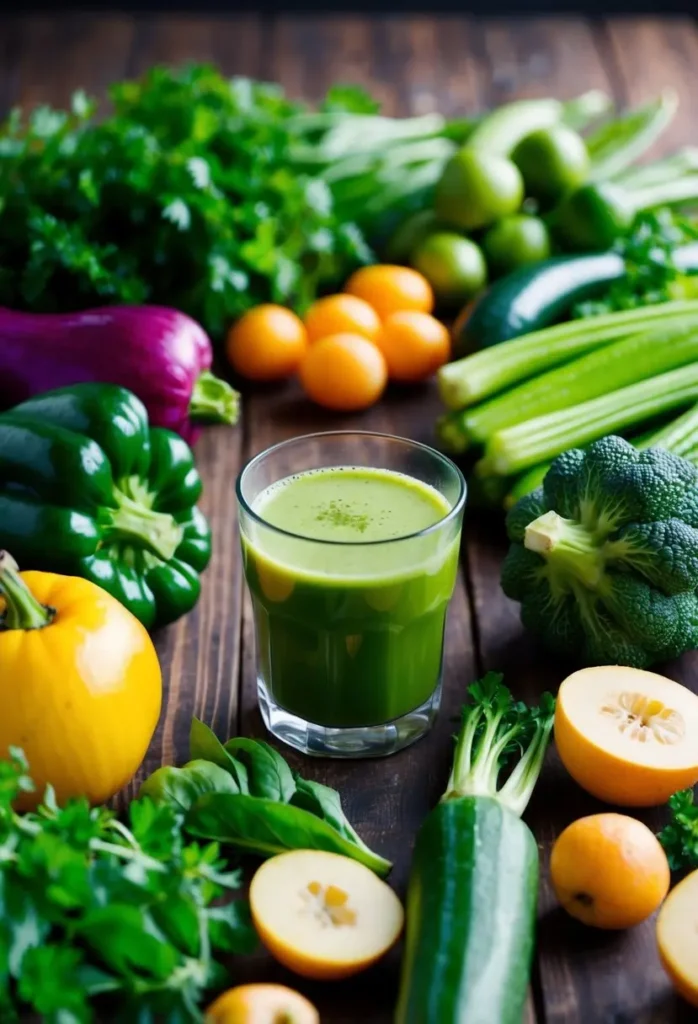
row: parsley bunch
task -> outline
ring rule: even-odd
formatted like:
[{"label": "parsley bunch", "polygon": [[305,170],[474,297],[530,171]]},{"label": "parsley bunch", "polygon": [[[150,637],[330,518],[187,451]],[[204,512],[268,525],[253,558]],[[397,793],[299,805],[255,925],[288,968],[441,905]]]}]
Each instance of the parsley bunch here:
[{"label": "parsley bunch", "polygon": [[672,870],[693,869],[698,868],[698,807],[694,802],[693,790],[688,789],[675,793],[669,800],[671,819],[658,836],[664,848]]},{"label": "parsley bunch", "polygon": [[611,286],[603,298],[580,303],[573,312],[574,317],[590,317],[667,301],[692,297],[696,294],[695,279],[683,273],[675,258],[676,249],[698,239],[698,225],[688,219],[664,208],[639,215],[630,235],[618,241],[614,249],[625,259],[626,274]]},{"label": "parsley bunch", "polygon": [[[99,123],[95,118],[96,104],[79,91],[68,112],[40,106],[25,119],[16,109],[0,129],[0,305],[44,311],[71,310],[101,303],[156,303],[179,307],[203,323],[214,334],[220,334],[230,320],[259,302],[275,301],[303,308],[324,283],[343,279],[353,267],[372,258],[360,230],[337,213],[329,183],[290,160],[291,148],[299,143],[298,117],[305,109],[287,99],[279,88],[245,79],[226,79],[213,67],[196,65],[175,71],[155,66],[142,81],[117,84],[109,92],[114,111]],[[335,107],[363,110],[367,101],[347,90],[329,98],[322,118],[339,116]],[[302,122],[304,140],[311,130]]]},{"label": "parsley bunch", "polygon": [[145,798],[130,804],[130,829],[105,808],[90,808],[84,799],[72,800],[59,809],[50,787],[38,811],[20,816],[11,807],[19,793],[33,790],[23,753],[13,748],[10,761],[0,762],[0,1022],[12,1022],[32,1011],[51,1024],[82,1024],[96,1020],[127,1020],[133,1024],[161,1021],[173,1024],[202,1021],[199,1005],[206,989],[224,984],[227,974],[212,954],[247,952],[255,945],[246,904],[239,901],[213,905],[212,901],[239,886],[238,872],[226,873],[215,843],[203,845],[183,838],[181,814],[170,804],[157,805]]}]

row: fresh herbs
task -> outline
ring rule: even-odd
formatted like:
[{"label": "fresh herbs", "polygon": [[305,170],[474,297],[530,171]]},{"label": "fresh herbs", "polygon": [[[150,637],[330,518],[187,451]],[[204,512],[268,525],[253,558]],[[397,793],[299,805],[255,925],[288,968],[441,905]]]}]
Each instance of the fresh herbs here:
[{"label": "fresh herbs", "polygon": [[360,838],[344,815],[339,794],[330,788],[294,774],[282,756],[270,744],[242,737],[233,738],[223,745],[205,724],[194,718],[190,738],[190,761],[181,768],[161,767],[141,787],[141,796],[147,796],[158,802],[174,802],[180,810],[187,812],[185,827],[194,835],[215,840],[243,851],[265,857],[293,849],[316,849],[339,853],[359,861],[381,876],[388,875],[392,864],[371,850]]},{"label": "fresh herbs", "polygon": [[176,1024],[202,1021],[199,1005],[207,988],[225,983],[226,973],[213,954],[250,952],[256,943],[244,901],[219,904],[218,898],[239,886],[238,872],[226,872],[215,842],[205,845],[183,838],[183,816],[171,800],[157,805],[147,798],[130,804],[128,828],[104,807],[90,808],[84,799],[72,800],[59,809],[50,787],[38,812],[18,816],[10,806],[19,793],[33,788],[23,753],[13,748],[10,761],[0,762],[0,1021],[15,1021],[31,1010],[49,1024],[71,1024],[112,1019],[146,1022],[163,1019]]},{"label": "fresh herbs", "polygon": [[[43,311],[71,310],[99,303],[154,303],[177,306],[201,321],[212,333],[220,333],[230,319],[259,302],[274,301],[302,306],[313,298],[321,280],[338,278],[371,256],[358,229],[335,215],[330,185],[289,165],[289,151],[299,135],[292,122],[304,109],[285,98],[280,88],[243,79],[228,80],[209,66],[190,66],[176,72],[155,66],[142,81],[117,84],[109,91],[114,111],[101,123],[95,120],[96,104],[82,93],[75,93],[70,112],[39,107],[25,120],[15,109],[0,133],[0,304]],[[335,118],[364,100],[350,91],[327,99]]]},{"label": "fresh herbs", "polygon": [[[473,702],[463,707],[463,722],[458,738],[451,775],[443,801],[468,796],[486,796],[495,798],[519,816],[527,805],[541,770],[553,725],[555,701],[551,694],[543,693],[539,705],[531,707],[524,703],[515,701],[509,689],[503,685],[501,673],[488,672],[483,679],[472,684],[467,690]],[[500,771],[512,757],[518,756],[517,762],[503,784],[499,784]]]},{"label": "fresh herbs", "polygon": [[684,274],[675,258],[676,248],[698,239],[698,224],[665,208],[640,215],[631,233],[616,244],[615,249],[626,262],[626,274],[612,285],[602,299],[586,301],[577,305],[573,312],[573,317],[591,317],[646,305],[691,297],[696,294],[694,277]]},{"label": "fresh herbs", "polygon": [[668,800],[672,818],[659,834],[660,841],[665,850],[672,870],[693,869],[698,868],[698,807],[694,802],[693,790],[687,789],[676,793]]}]

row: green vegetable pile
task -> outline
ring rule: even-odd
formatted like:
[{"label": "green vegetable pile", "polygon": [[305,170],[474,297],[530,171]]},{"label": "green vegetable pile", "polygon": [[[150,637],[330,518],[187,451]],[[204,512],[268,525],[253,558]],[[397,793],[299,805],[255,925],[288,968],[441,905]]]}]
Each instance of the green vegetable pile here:
[{"label": "green vegetable pile", "polygon": [[[679,436],[666,424],[698,400],[698,301],[695,296],[698,264],[695,224],[662,211],[640,220],[634,233],[612,253],[558,260],[504,278],[479,303],[460,337],[474,339],[484,331],[505,339],[443,366],[438,374],[440,395],[449,410],[436,424],[441,447],[452,453],[480,455],[471,472],[471,493],[482,503],[509,506],[540,483],[552,459],[570,447],[584,446],[610,433],[624,434],[639,447],[662,445],[691,460],[698,456],[698,420],[693,418]],[[549,311],[559,320],[564,297],[577,316],[547,326]],[[585,298],[574,307],[573,297],[591,293],[603,280],[605,289],[598,298]],[[515,329],[521,319],[526,325],[523,331]]]},{"label": "green vegetable pile", "polygon": [[589,664],[623,664],[642,668],[698,647],[698,471],[693,464],[659,447],[639,451],[621,438],[610,436],[593,443],[586,451],[573,449],[556,458],[539,488],[516,504],[506,519],[511,546],[502,569],[502,588],[508,596],[521,603],[521,620],[555,652]]},{"label": "green vegetable pile", "polygon": [[633,165],[669,126],[679,105],[676,95],[668,89],[653,101],[618,114],[606,96],[593,91],[563,105],[555,100],[525,100],[502,106],[480,120],[446,164],[434,190],[432,209],[424,208],[398,227],[387,252],[421,270],[431,282],[442,309],[456,309],[477,295],[489,281],[548,259],[554,253],[584,253],[607,249],[630,232],[638,217],[659,207],[683,205],[698,202],[698,150],[685,149],[640,168]]},{"label": "green vegetable pile", "polygon": [[104,303],[155,303],[183,309],[217,335],[234,318],[259,302],[274,301],[302,308],[313,299],[320,285],[341,280],[356,266],[372,258],[356,219],[375,228],[382,214],[401,215],[438,176],[455,143],[471,127],[436,116],[398,120],[376,115],[376,104],[358,88],[333,88],[316,112],[286,98],[279,87],[241,78],[227,80],[214,67],[195,65],[176,71],[156,66],[141,80],[114,84],[109,93],[113,110],[102,122],[96,119],[96,103],[80,92],[74,95],[70,111],[39,107],[26,118],[14,110],[0,131],[0,305],[49,312],[84,308]]},{"label": "green vegetable pile", "polygon": [[32,1011],[48,1024],[82,1024],[111,1018],[136,1022],[163,1020],[181,1024],[203,1021],[199,1005],[207,989],[224,985],[228,973],[214,957],[251,951],[257,943],[245,901],[218,902],[241,884],[239,872],[228,872],[215,843],[204,844],[184,838],[183,815],[171,802],[157,806],[147,798],[130,803],[128,828],[106,808],[90,808],[85,799],[74,799],[59,809],[50,787],[38,811],[20,816],[12,811],[12,803],[19,793],[33,788],[22,752],[13,748],[10,761],[0,761],[0,1019],[8,1022],[23,1019]]}]

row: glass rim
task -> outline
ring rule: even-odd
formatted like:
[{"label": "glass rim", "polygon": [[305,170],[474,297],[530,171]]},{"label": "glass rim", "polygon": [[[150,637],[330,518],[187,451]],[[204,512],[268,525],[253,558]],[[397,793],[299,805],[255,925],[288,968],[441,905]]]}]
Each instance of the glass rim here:
[{"label": "glass rim", "polygon": [[[317,431],[278,442],[249,459],[239,471],[235,486],[236,497],[241,507],[255,522],[277,534],[308,543],[340,547],[375,546],[391,544],[419,538],[441,529],[458,516],[464,506],[467,493],[467,483],[461,470],[450,458],[432,447],[421,442],[395,435],[376,431],[358,430]],[[332,437],[337,438],[359,437],[393,441],[423,451],[455,473],[459,487],[457,500],[445,515],[429,526],[414,532],[380,540],[352,541],[314,538],[287,530],[270,523],[252,508],[243,493],[243,483],[246,473],[265,457],[293,444]]]}]

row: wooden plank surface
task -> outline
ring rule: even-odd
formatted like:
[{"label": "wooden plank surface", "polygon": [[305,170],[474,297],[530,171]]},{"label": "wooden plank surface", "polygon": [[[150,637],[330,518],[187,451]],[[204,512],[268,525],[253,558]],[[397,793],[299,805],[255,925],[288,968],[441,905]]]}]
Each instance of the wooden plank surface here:
[{"label": "wooden plank surface", "polygon": [[[518,96],[559,95],[562,99],[592,87],[607,88],[621,100],[638,101],[671,84],[682,98],[681,114],[662,144],[669,148],[692,141],[698,66],[698,33],[691,21],[631,20],[590,24],[580,19],[479,21],[452,17],[244,18],[75,14],[0,21],[0,108],[43,102],[66,103],[75,87],[101,94],[111,81],[140,72],[156,61],[213,60],[226,72],[278,80],[295,96],[316,100],[334,80],[366,84],[392,114],[439,110],[448,115],[464,114]],[[186,757],[188,726],[193,713],[205,718],[222,738],[237,731],[261,736],[264,732],[256,708],[254,658],[250,612],[241,577],[233,481],[244,460],[283,438],[332,427],[374,429],[431,441],[437,402],[432,386],[395,392],[367,415],[336,418],[310,409],[293,386],[249,393],[240,429],[208,431],[196,450],[206,489],[203,507],[214,528],[215,555],[196,611],[157,637],[168,689],[165,712],[143,770]],[[431,736],[409,750],[380,762],[340,763],[288,757],[294,767],[341,790],[351,819],[368,842],[395,860],[394,884],[403,893],[414,833],[445,785],[455,719],[467,682],[484,667],[502,668],[518,693],[531,696],[558,683],[563,672],[523,637],[515,609],[499,591],[498,572],[504,546],[502,524],[485,521],[470,510],[466,522],[463,565],[448,623],[443,711]],[[573,817],[600,808],[573,785],[552,755],[528,817],[543,851],[539,946],[527,1021],[542,1024],[669,1024],[689,1018],[671,992],[656,958],[652,922],[624,936],[599,936],[575,926],[556,909],[545,867],[552,839]],[[351,984],[312,986],[291,977],[262,954],[235,965],[236,979],[284,979],[317,1000],[325,1024],[387,1024],[391,1020],[400,951]],[[669,666],[667,672],[696,689],[698,655]],[[646,818],[655,827],[657,814]]]}]

